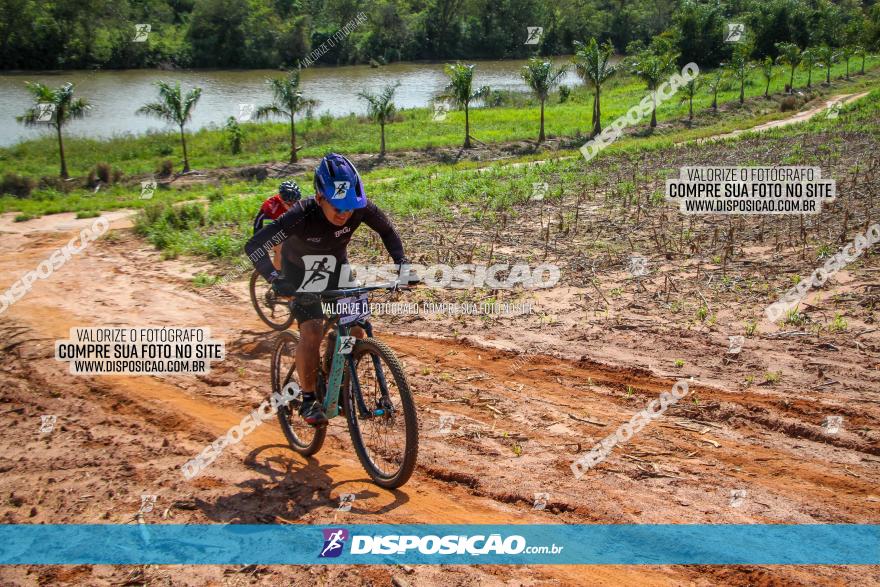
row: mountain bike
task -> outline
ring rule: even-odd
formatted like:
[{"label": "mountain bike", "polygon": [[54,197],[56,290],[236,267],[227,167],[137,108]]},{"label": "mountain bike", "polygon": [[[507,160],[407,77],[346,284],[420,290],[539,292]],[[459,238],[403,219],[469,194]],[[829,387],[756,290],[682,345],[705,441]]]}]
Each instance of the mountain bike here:
[{"label": "mountain bike", "polygon": [[[415,467],[418,449],[418,424],[415,406],[403,366],[392,350],[384,343],[373,337],[372,326],[367,318],[369,314],[369,295],[378,290],[398,291],[399,285],[395,284],[326,291],[319,294],[298,294],[299,301],[308,296],[318,296],[325,309],[323,351],[318,367],[316,396],[321,403],[328,420],[340,415],[345,415],[355,451],[366,472],[378,486],[389,489],[400,487],[409,479]],[[301,455],[310,456],[319,451],[325,441],[327,426],[311,427],[297,414],[302,403],[295,361],[295,351],[299,338],[298,333],[283,331],[273,349],[271,365],[272,393],[294,390],[294,399],[278,406],[278,416],[282,430],[291,448]],[[368,337],[359,339],[351,335],[351,329],[357,325],[364,329]]]},{"label": "mountain bike", "polygon": [[274,291],[270,283],[266,280],[255,270],[251,276],[249,286],[250,299],[258,315],[263,322],[275,330],[284,331],[290,327],[294,320],[294,315],[291,310],[289,297],[280,297]]}]

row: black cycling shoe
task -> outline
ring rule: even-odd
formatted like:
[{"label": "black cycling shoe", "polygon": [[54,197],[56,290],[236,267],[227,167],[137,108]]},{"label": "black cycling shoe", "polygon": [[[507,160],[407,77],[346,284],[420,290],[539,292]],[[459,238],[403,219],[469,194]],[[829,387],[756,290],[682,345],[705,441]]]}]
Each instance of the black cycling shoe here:
[{"label": "black cycling shoe", "polygon": [[329,422],[323,411],[322,405],[316,400],[306,400],[299,409],[299,413],[308,425],[315,427],[325,426]]}]

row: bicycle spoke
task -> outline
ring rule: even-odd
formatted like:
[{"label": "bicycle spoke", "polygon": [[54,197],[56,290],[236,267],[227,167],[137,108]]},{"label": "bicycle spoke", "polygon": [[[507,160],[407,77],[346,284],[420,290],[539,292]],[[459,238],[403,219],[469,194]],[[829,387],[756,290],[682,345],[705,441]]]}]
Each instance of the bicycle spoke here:
[{"label": "bicycle spoke", "polygon": [[[399,391],[393,375],[378,356],[366,353],[357,362],[356,371],[364,403],[371,414],[366,417],[359,417],[358,421],[363,441],[369,459],[383,476],[393,476],[402,465],[406,448],[406,426],[403,415]],[[385,391],[384,395],[377,372],[376,364],[384,375]],[[375,414],[376,410],[382,410],[383,414]]]}]

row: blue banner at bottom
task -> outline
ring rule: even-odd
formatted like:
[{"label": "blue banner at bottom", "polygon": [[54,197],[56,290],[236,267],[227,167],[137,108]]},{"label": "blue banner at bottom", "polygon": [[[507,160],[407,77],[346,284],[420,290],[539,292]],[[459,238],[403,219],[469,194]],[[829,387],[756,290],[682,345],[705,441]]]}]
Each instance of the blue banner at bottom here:
[{"label": "blue banner at bottom", "polygon": [[221,565],[268,564],[599,564],[618,565],[697,564],[818,565],[880,565],[880,525],[410,525],[350,525],[328,526],[292,525],[107,525],[0,525],[0,564],[217,564]]}]

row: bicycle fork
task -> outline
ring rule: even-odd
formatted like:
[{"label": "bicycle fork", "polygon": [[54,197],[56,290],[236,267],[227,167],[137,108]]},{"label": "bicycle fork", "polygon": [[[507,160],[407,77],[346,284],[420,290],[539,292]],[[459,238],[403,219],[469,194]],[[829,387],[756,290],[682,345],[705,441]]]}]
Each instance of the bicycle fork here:
[{"label": "bicycle fork", "polygon": [[[354,394],[358,411],[362,418],[385,415],[391,408],[387,383],[379,358],[373,354],[371,358],[382,398],[378,407],[373,410],[369,409],[364,402],[352,352],[344,354],[340,352],[342,336],[350,336],[350,331],[347,327],[339,326],[335,338],[328,385],[328,390],[334,390],[326,396],[325,413],[329,419],[339,414],[339,393],[345,367],[349,368],[350,393]],[[367,320],[363,325],[368,336],[372,338],[372,326]]]}]

